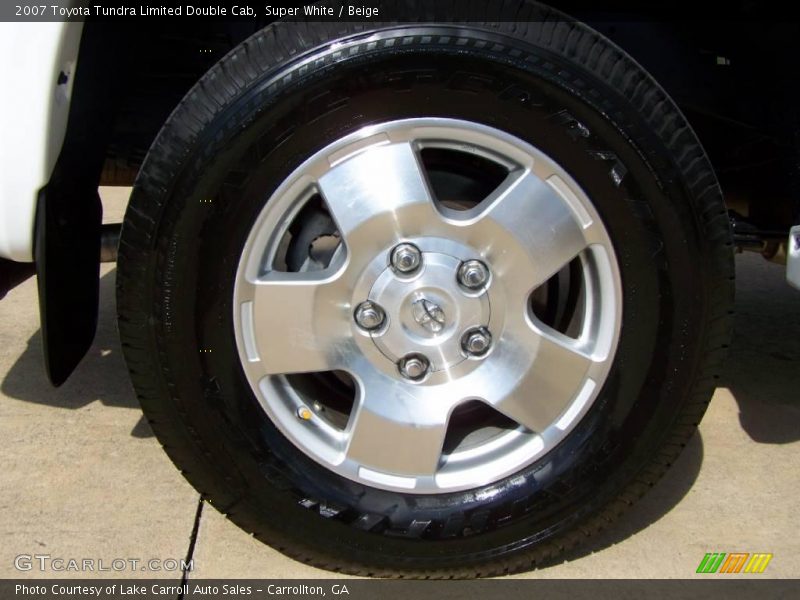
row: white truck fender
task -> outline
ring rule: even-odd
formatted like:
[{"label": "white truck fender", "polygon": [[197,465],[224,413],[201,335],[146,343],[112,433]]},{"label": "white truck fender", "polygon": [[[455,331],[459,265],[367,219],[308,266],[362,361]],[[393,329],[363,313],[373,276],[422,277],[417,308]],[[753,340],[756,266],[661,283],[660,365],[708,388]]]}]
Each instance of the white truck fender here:
[{"label": "white truck fender", "polygon": [[0,71],[4,93],[0,95],[0,257],[28,263],[33,260],[35,214],[38,194],[50,178],[64,140],[83,24],[78,22],[60,23],[56,22],[14,23],[0,23]]}]

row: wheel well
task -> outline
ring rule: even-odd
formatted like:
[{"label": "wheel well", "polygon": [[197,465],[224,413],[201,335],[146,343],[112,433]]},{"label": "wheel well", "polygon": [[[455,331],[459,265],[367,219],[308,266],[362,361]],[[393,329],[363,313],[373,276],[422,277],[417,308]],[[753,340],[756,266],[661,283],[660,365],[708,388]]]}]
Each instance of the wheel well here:
[{"label": "wheel well", "polygon": [[726,20],[712,21],[702,19],[642,21],[634,18],[624,21],[604,20],[591,24],[622,47],[647,69],[675,100],[696,132],[710,158],[724,193],[727,206],[748,221],[748,225],[762,231],[780,231],[785,240],[791,225],[800,221],[800,123],[796,106],[800,82],[793,60],[800,51],[800,24],[746,19],[742,8],[726,11]]},{"label": "wheel well", "polygon": [[[712,29],[707,22],[686,23],[642,18],[615,19],[577,11],[575,17],[582,19],[625,49],[661,83],[683,110],[709,154],[722,185],[728,205],[763,230],[784,230],[800,219],[800,168],[796,159],[800,130],[795,104],[800,80],[789,62],[800,48],[800,27],[796,24],[754,23],[740,19],[717,23]],[[104,185],[131,185],[150,145],[171,112],[206,71],[235,46],[270,22],[262,18],[249,21],[166,21],[141,27],[114,26],[112,50],[117,67],[113,74],[118,92],[100,183]],[[108,33],[109,23],[86,23],[86,29],[102,27]]]},{"label": "wheel well", "polygon": [[[240,21],[162,21],[142,27],[116,26],[111,49],[115,56],[115,73],[111,74],[118,92],[114,109],[115,115],[105,153],[105,158],[100,185],[131,185],[148,150],[163,124],[184,96],[209,68],[238,44],[267,23],[254,19],[252,23]],[[109,24],[88,22],[85,27],[109,29]]]}]

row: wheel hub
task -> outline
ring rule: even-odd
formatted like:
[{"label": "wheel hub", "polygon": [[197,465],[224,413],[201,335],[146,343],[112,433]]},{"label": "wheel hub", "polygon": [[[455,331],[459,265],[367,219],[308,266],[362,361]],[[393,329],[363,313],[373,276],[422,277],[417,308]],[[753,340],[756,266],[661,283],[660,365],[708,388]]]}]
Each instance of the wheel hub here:
[{"label": "wheel hub", "polygon": [[[370,287],[368,301],[381,307],[387,315],[387,322],[380,330],[370,332],[370,337],[384,359],[393,366],[408,354],[424,355],[430,363],[429,372],[435,372],[449,369],[469,358],[461,346],[461,337],[470,330],[489,325],[491,314],[489,289],[469,290],[459,284],[458,272],[463,260],[442,252],[422,250],[421,264],[411,276],[406,276],[389,266],[380,273]],[[422,241],[418,245],[424,248],[426,244]]]}]

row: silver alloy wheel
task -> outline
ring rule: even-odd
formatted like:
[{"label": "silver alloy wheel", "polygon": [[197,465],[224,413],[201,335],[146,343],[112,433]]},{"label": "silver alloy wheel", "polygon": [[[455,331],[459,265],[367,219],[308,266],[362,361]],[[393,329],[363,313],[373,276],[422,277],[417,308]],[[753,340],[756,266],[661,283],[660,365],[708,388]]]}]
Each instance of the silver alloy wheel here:
[{"label": "silver alloy wheel", "polygon": [[[333,472],[371,487],[415,493],[439,493],[473,488],[508,476],[544,455],[564,439],[591,406],[607,377],[617,345],[621,318],[621,281],[611,239],[588,197],[561,167],[530,144],[502,131],[470,122],[440,118],[401,120],[366,127],[318,151],[293,172],[266,202],[247,239],[236,275],[233,316],[241,364],[254,393],[272,422],[300,450]],[[502,165],[508,175],[487,198],[467,210],[456,210],[435,199],[419,153],[430,148],[466,153]],[[282,272],[276,264],[290,226],[314,196],[322,197],[342,240],[324,269]],[[566,333],[547,325],[530,306],[532,295],[569,264],[578,264],[583,292],[577,330]],[[332,423],[294,382],[296,374],[346,372],[356,385],[353,406],[343,426]],[[512,421],[513,427],[486,427],[445,445],[452,414],[475,400],[489,406]],[[477,290],[468,289],[459,282],[460,265],[477,259],[489,269],[488,282]],[[421,251],[421,264],[408,274],[392,268],[392,249],[407,242]],[[368,300],[386,312],[380,327],[368,331],[355,322],[354,310]],[[462,336],[475,328],[488,332],[492,346],[478,356],[464,351]],[[419,355],[430,363],[421,378],[405,377],[398,365],[408,355]]]}]

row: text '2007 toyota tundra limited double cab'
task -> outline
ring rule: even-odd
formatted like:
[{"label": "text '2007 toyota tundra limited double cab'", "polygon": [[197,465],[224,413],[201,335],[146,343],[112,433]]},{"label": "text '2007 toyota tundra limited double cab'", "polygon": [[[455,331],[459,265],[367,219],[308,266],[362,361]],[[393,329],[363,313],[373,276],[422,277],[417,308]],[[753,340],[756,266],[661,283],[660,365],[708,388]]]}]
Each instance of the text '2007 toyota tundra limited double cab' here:
[{"label": "text '2007 toyota tundra limited double cab'", "polygon": [[[749,250],[786,264],[788,284],[800,287],[800,122],[798,118],[798,24],[752,21],[734,12],[728,21],[695,20],[547,6],[527,0],[486,0],[478,3],[377,1],[374,14],[339,19],[337,2],[329,18],[276,20],[261,7],[228,18],[154,19],[91,13],[80,20],[27,19],[0,25],[0,70],[4,81],[0,186],[0,262],[6,273],[36,263],[46,374],[56,386],[67,379],[93,340],[97,313],[99,262],[116,260],[118,321],[123,351],[144,412],[168,454],[205,499],[257,538],[311,564],[358,574],[459,577],[503,573],[543,563],[597,531],[643,494],[678,456],[706,410],[729,338],[735,251]],[[101,226],[100,185],[134,186],[122,226]]]}]

